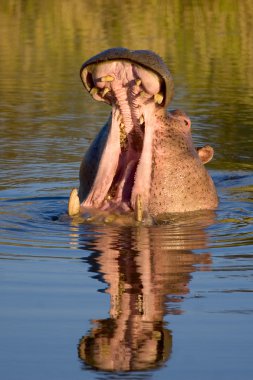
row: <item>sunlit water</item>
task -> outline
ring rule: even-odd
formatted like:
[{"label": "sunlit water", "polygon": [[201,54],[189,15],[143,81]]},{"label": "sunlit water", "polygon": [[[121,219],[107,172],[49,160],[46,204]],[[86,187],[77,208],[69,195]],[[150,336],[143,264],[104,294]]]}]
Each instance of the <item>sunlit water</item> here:
[{"label": "sunlit water", "polygon": [[[98,2],[94,4],[94,13],[82,1],[74,1],[75,8],[63,1],[59,11],[57,2],[49,2],[44,9],[39,1],[21,8],[18,2],[3,2],[1,6],[1,79],[0,118],[1,122],[0,247],[0,328],[1,332],[0,355],[0,379],[12,380],[35,379],[168,379],[251,379],[253,371],[252,355],[253,289],[253,202],[252,160],[253,90],[253,69],[247,39],[252,30],[249,17],[248,24],[238,23],[239,15],[253,13],[251,2],[215,2],[181,8],[184,2],[173,0],[169,9],[152,9],[153,3],[143,10],[142,3],[129,2],[129,7],[115,6],[114,12],[106,12],[106,7]],[[103,49],[118,45],[155,50],[165,58],[175,79],[176,93],[172,107],[186,110],[192,121],[194,140],[197,146],[208,143],[215,148],[215,157],[208,167],[216,185],[220,199],[219,208],[215,213],[171,217],[166,224],[136,227],[87,224],[67,217],[66,212],[69,192],[78,182],[78,171],[82,155],[108,116],[110,108],[94,102],[83,91],[78,75],[79,67],[84,60]],[[118,20],[119,14],[128,32],[127,36]],[[94,15],[99,31],[94,34]],[[212,26],[212,39],[209,38],[210,22]],[[173,25],[168,21],[173,13]],[[190,33],[193,20],[195,31]],[[204,19],[204,24],[196,22]]]}]

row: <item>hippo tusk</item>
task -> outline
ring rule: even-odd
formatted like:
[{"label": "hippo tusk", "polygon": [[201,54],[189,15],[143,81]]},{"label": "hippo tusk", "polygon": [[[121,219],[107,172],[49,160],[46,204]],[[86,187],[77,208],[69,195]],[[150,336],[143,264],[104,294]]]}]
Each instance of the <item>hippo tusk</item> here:
[{"label": "hippo tusk", "polygon": [[74,216],[78,214],[80,210],[80,201],[78,195],[78,190],[75,188],[71,191],[68,204],[68,212],[69,216]]},{"label": "hippo tusk", "polygon": [[156,93],[158,94],[154,95],[154,99],[155,103],[160,104],[158,105],[162,104],[163,100],[163,96],[162,93]]},{"label": "hippo tusk", "polygon": [[106,75],[106,76],[101,77],[100,81],[105,82],[112,82],[114,79],[114,77],[110,75]]},{"label": "hippo tusk", "polygon": [[136,198],[135,207],[135,218],[137,222],[141,222],[142,220],[143,214],[142,199],[140,194],[137,194]]},{"label": "hippo tusk", "polygon": [[97,87],[93,87],[90,91],[90,94],[93,95],[97,94],[99,90]]},{"label": "hippo tusk", "polygon": [[108,87],[105,87],[102,92],[101,96],[104,98],[105,96],[110,90]]}]

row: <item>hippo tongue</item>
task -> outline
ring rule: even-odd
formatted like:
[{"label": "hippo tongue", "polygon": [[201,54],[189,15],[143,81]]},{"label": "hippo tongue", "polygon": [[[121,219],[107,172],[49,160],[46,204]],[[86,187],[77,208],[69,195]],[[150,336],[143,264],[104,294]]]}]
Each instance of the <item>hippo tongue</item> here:
[{"label": "hippo tongue", "polygon": [[89,193],[82,206],[100,208],[114,208],[128,210],[135,207],[137,199],[141,197],[144,207],[148,205],[151,178],[152,160],[152,149],[153,133],[155,125],[155,114],[162,100],[162,96],[159,92],[160,88],[160,79],[156,74],[141,67],[127,61],[112,61],[87,68],[95,86],[90,91],[94,99],[112,104],[112,115],[108,125],[109,129],[107,140],[99,165],[95,180]]}]

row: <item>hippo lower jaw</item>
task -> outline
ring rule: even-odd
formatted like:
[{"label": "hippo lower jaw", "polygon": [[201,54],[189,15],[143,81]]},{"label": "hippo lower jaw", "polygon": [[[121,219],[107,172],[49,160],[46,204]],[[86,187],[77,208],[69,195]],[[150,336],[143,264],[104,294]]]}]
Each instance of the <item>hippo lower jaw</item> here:
[{"label": "hippo lower jaw", "polygon": [[81,205],[82,208],[91,208],[129,211],[130,210],[140,210],[140,201],[145,210],[149,201],[151,180],[153,140],[154,129],[157,124],[157,115],[164,114],[162,105],[163,95],[161,91],[161,78],[153,72],[127,61],[112,61],[86,67],[83,75],[95,85],[90,89],[90,93],[97,101],[106,101],[112,105],[112,110],[106,144],[102,154],[96,176],[88,195]]}]

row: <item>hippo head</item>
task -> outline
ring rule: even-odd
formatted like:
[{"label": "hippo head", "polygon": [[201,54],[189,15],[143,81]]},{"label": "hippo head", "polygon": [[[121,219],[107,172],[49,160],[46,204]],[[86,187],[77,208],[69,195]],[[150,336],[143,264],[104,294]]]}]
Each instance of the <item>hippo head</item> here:
[{"label": "hippo head", "polygon": [[83,210],[89,208],[95,209],[128,211],[135,210],[137,220],[141,220],[144,211],[151,215],[155,215],[166,212],[190,211],[195,209],[214,208],[217,203],[217,198],[212,182],[202,164],[207,162],[212,154],[212,148],[202,148],[197,151],[193,146],[190,129],[191,122],[184,112],[176,110],[167,113],[166,109],[172,98],[174,89],[173,79],[167,67],[161,58],[153,52],[145,50],[138,50],[134,51],[123,48],[114,48],[105,51],[91,58],[82,65],[80,74],[83,83],[88,92],[95,100],[105,102],[112,106],[112,110],[109,120],[89,148],[83,160],[80,170],[80,186],[78,194]]}]

